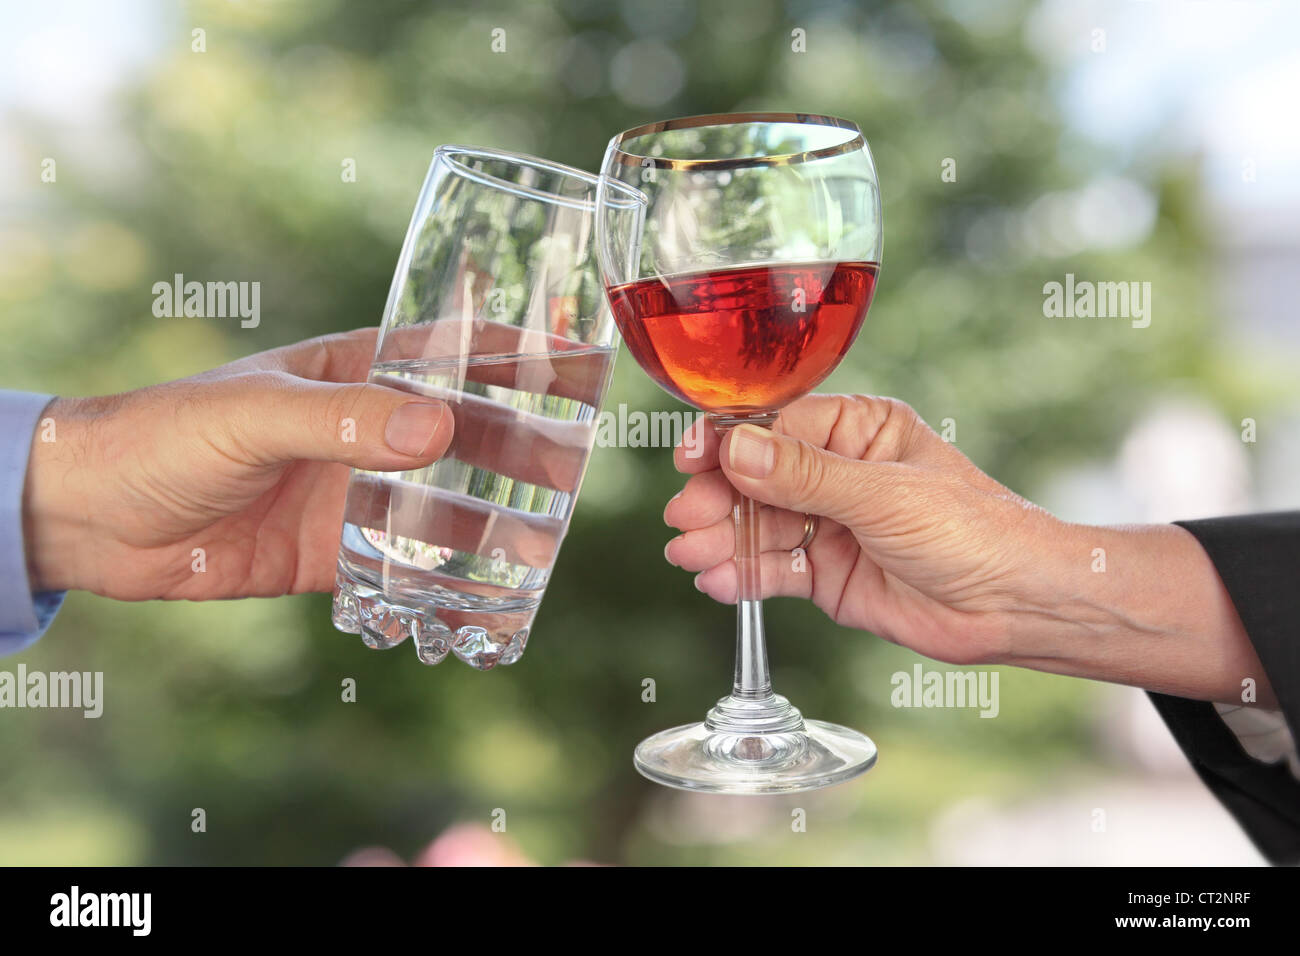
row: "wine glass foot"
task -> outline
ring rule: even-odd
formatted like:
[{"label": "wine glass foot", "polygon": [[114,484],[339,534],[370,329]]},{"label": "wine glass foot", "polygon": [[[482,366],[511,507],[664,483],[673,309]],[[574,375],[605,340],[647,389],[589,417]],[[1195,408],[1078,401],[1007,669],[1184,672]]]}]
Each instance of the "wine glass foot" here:
[{"label": "wine glass foot", "polygon": [[813,790],[846,781],[870,769],[877,760],[877,747],[868,737],[854,730],[822,721],[804,720],[802,730],[755,734],[720,732],[702,722],[673,728],[648,737],[635,748],[634,765],[648,779],[670,787],[699,792],[735,794],[771,794]]}]

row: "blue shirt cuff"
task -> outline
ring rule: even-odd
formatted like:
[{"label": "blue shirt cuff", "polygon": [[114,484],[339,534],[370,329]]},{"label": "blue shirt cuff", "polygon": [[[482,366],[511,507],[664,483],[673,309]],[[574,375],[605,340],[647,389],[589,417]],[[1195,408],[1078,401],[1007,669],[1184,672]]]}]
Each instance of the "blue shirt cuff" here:
[{"label": "blue shirt cuff", "polygon": [[63,602],[64,592],[42,592],[33,594],[28,581],[22,518],[23,494],[32,443],[42,413],[54,397],[49,395],[0,390],[0,654],[14,653],[31,645],[45,632]]}]

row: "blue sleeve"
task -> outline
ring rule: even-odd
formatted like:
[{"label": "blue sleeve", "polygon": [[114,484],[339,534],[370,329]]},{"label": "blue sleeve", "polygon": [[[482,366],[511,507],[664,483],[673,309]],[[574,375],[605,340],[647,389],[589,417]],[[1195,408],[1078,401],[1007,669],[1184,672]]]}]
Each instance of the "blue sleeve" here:
[{"label": "blue sleeve", "polygon": [[41,415],[54,396],[0,390],[0,654],[16,653],[34,643],[46,630],[62,603],[65,592],[32,592],[29,586],[23,535],[22,505],[27,468],[33,439]]}]

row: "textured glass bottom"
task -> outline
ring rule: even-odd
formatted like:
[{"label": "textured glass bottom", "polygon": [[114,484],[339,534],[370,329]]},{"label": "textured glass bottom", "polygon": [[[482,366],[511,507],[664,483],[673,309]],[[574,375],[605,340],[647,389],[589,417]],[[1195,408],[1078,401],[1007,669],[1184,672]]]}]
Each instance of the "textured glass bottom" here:
[{"label": "textured glass bottom", "polygon": [[735,794],[770,794],[813,790],[846,781],[870,769],[877,760],[877,747],[868,737],[850,729],[823,721],[803,720],[803,729],[773,733],[733,733],[717,731],[704,722],[677,727],[655,734],[638,744],[633,761],[640,774],[657,783],[690,791]]},{"label": "textured glass bottom", "polygon": [[334,590],[332,619],[335,627],[344,633],[358,634],[369,648],[381,650],[390,649],[410,638],[420,662],[430,665],[438,664],[450,654],[476,669],[485,670],[515,663],[521,658],[528,640],[529,630],[536,608],[522,612],[472,612],[422,603],[418,608],[391,603],[382,591],[355,579],[340,567]]}]

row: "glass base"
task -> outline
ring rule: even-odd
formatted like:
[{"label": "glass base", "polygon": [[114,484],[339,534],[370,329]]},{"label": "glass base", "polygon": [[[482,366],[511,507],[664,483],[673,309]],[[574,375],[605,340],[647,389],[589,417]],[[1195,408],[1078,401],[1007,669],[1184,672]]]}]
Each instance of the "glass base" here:
[{"label": "glass base", "polygon": [[536,611],[536,603],[522,610],[496,611],[463,610],[438,604],[432,597],[398,593],[402,601],[396,601],[382,589],[370,585],[347,569],[341,561],[334,589],[332,618],[335,627],[344,633],[359,634],[367,647],[382,650],[390,649],[410,638],[420,662],[434,666],[450,655],[479,670],[514,664],[521,659],[529,638],[529,626]]},{"label": "glass base", "polygon": [[710,721],[681,726],[655,734],[637,745],[633,764],[642,775],[657,783],[689,791],[734,794],[770,794],[813,790],[846,781],[870,769],[877,760],[877,747],[866,735],[838,725],[814,720],[801,720],[801,729],[767,733],[724,732],[713,728]]}]

